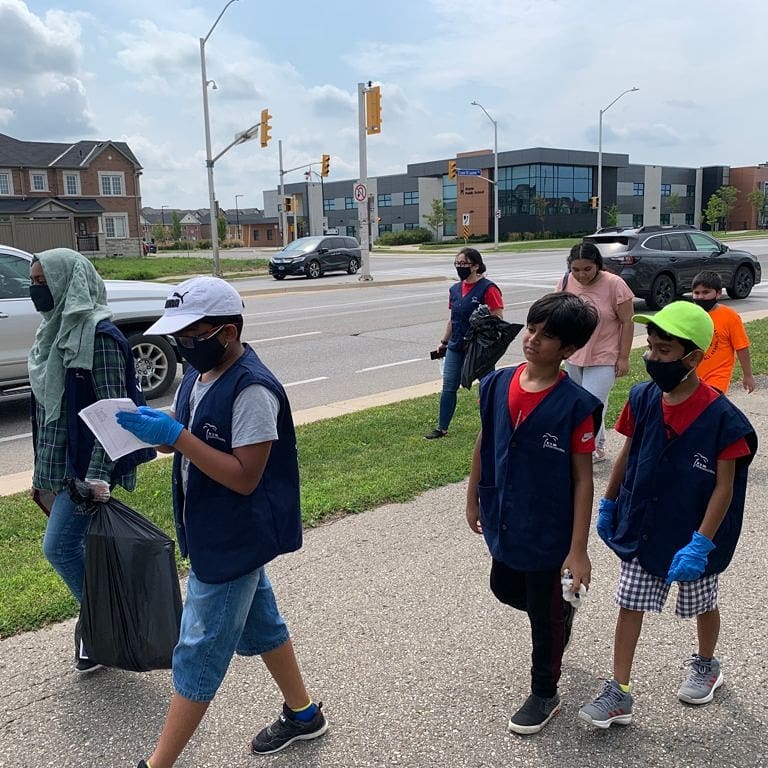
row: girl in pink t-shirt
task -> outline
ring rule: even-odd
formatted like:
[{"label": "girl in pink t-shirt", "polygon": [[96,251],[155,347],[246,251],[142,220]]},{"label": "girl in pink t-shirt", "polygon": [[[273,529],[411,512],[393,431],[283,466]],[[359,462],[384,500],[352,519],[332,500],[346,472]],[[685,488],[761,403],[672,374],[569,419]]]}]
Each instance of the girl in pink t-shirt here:
[{"label": "girl in pink t-shirt", "polygon": [[[575,381],[606,404],[608,396],[616,378],[626,375],[629,369],[629,357],[633,336],[633,293],[622,278],[604,270],[602,257],[597,247],[591,243],[583,243],[572,247],[567,261],[569,271],[558,283],[557,290],[572,293],[593,304],[599,312],[599,322],[596,330],[587,344],[572,355],[565,363],[568,374]],[[598,462],[605,460],[605,430],[603,421],[596,442],[593,460]]]}]

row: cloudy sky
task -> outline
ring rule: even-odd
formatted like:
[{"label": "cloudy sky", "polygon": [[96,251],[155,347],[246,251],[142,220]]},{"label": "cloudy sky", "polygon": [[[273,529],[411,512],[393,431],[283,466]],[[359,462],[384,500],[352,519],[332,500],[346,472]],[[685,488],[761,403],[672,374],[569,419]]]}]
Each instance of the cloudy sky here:
[{"label": "cloudy sky", "polygon": [[[625,96],[604,115],[603,150],[629,153],[631,162],[689,166],[714,164],[747,165],[768,161],[766,71],[768,4],[759,0],[645,0],[633,4],[608,0],[392,0],[377,2],[237,0],[228,8],[206,46],[207,74],[219,87],[209,91],[214,156],[231,141],[235,133],[257,122],[263,106],[273,114],[273,140],[265,150],[256,141],[234,148],[216,164],[216,192],[222,207],[233,208],[238,193],[240,207],[263,206],[262,190],[278,185],[277,137],[283,139],[285,168],[319,161],[322,153],[331,154],[331,179],[354,179],[358,173],[357,82],[372,80],[382,86],[383,132],[367,140],[370,176],[405,172],[406,163],[454,156],[458,152],[492,147],[492,125],[471,100],[480,101],[498,122],[499,151],[538,146],[596,150],[599,110],[625,89],[636,86],[641,90]],[[0,0],[0,131],[23,140],[56,141],[108,139],[127,141],[143,165],[143,203],[157,207],[207,207],[199,44],[226,3],[221,0]],[[299,171],[285,179],[301,180]]]}]

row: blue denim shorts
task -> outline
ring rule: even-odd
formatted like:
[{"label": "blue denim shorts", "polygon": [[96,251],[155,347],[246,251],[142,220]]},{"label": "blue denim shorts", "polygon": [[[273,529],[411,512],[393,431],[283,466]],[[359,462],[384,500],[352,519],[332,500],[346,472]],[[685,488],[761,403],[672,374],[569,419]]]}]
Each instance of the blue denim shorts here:
[{"label": "blue denim shorts", "polygon": [[284,620],[278,609],[270,581],[263,567],[234,580],[218,584],[210,584],[199,581],[192,570],[189,575],[186,598],[182,616],[179,641],[173,652],[172,672],[175,691],[186,699],[197,702],[207,702],[213,699],[224,678],[234,653],[246,656],[258,655],[278,648],[289,639],[289,633]]}]

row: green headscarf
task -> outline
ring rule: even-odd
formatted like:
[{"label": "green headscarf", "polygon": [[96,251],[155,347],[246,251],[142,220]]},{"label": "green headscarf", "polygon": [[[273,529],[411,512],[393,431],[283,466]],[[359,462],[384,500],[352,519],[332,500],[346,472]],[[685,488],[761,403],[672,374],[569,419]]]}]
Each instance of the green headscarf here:
[{"label": "green headscarf", "polygon": [[43,319],[28,358],[29,377],[34,396],[44,407],[46,425],[59,417],[65,381],[65,370],[71,368],[92,370],[96,327],[98,322],[113,316],[107,304],[105,284],[89,260],[76,251],[64,247],[36,253],[54,300],[54,309],[42,313]]}]

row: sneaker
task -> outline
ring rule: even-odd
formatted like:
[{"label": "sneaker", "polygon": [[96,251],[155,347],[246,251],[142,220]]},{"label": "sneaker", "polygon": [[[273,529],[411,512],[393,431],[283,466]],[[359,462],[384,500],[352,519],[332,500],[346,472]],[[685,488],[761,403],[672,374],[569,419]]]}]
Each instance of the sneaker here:
[{"label": "sneaker", "polygon": [[607,457],[604,449],[600,448],[596,448],[593,453],[593,464],[601,463],[606,461]]},{"label": "sneaker", "polygon": [[283,711],[273,723],[259,732],[251,741],[251,751],[255,754],[270,754],[278,752],[298,740],[311,740],[324,734],[327,730],[328,724],[322,712],[322,702],[318,702],[315,716],[309,721],[305,722],[293,719],[290,715],[290,711],[284,703]]},{"label": "sneaker", "polygon": [[430,440],[438,439],[447,436],[447,430],[439,429],[441,428],[436,428],[426,435],[425,434],[425,439]]},{"label": "sneaker", "polygon": [[527,735],[537,733],[543,729],[549,721],[553,717],[560,711],[560,699],[558,694],[551,698],[544,698],[531,693],[522,706],[509,720],[507,730],[522,735]]},{"label": "sneaker", "polygon": [[81,636],[80,621],[78,620],[75,627],[75,668],[78,673],[85,674],[101,669],[103,665],[90,659],[83,644]]},{"label": "sneaker", "polygon": [[629,725],[632,719],[632,713],[633,699],[630,693],[623,692],[615,680],[605,681],[602,692],[592,703],[582,706],[579,711],[579,718],[596,727],[606,729],[612,724]]},{"label": "sneaker", "polygon": [[143,760],[141,760],[138,765],[137,768],[148,768],[147,763]]},{"label": "sneaker", "polygon": [[678,691],[678,698],[683,702],[696,705],[708,703],[713,699],[715,690],[723,684],[723,677],[718,659],[714,658],[709,661],[704,661],[698,654],[694,654],[684,662],[684,666],[690,667],[688,677]]}]

